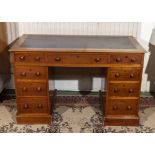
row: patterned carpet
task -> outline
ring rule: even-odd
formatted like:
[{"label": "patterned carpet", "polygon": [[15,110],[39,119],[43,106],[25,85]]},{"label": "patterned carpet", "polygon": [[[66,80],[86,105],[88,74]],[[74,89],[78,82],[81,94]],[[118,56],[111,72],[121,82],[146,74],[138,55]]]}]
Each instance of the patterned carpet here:
[{"label": "patterned carpet", "polygon": [[103,122],[103,118],[98,96],[76,96],[57,96],[53,111],[53,123],[50,125],[17,125],[15,117],[16,111],[16,99],[4,100],[0,105],[0,132],[3,133],[30,133],[86,133],[105,133],[109,132],[116,133],[126,133],[130,132],[137,133],[150,133],[155,132],[155,99],[152,97],[141,97],[140,112],[139,111],[140,119],[140,126],[136,127],[132,127],[126,126],[125,127],[119,126],[104,126]]}]

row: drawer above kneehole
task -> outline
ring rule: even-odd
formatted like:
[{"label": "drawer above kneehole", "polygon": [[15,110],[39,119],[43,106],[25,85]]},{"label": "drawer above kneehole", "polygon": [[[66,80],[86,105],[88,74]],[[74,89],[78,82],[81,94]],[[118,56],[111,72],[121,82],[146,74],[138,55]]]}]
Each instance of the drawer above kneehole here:
[{"label": "drawer above kneehole", "polygon": [[70,64],[73,65],[87,65],[89,66],[94,65],[98,66],[97,65],[107,64],[108,62],[108,55],[106,54],[92,54],[88,53],[90,54],[84,53],[78,53],[74,52],[76,53],[54,53],[56,54],[52,53],[48,53],[47,58],[46,62],[47,61],[50,64],[57,66],[70,65]]}]

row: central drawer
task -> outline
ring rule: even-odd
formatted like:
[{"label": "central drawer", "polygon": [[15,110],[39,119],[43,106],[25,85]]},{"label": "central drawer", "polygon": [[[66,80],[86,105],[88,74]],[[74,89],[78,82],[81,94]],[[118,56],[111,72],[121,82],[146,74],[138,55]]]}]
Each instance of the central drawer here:
[{"label": "central drawer", "polygon": [[48,53],[47,56],[47,62],[50,64],[58,65],[59,67],[59,65],[72,64],[85,64],[89,65],[96,64],[107,64],[108,62],[108,55],[104,54],[92,54],[88,53],[90,54],[83,53],[79,54],[80,53],[54,53],[56,54],[52,53]]},{"label": "central drawer", "polygon": [[18,82],[16,83],[16,87],[17,95],[20,96],[46,96],[48,95],[47,86],[47,82]]},{"label": "central drawer", "polygon": [[135,97],[139,96],[139,83],[110,83],[109,86],[109,96],[112,97],[128,97],[132,96],[130,97]]}]

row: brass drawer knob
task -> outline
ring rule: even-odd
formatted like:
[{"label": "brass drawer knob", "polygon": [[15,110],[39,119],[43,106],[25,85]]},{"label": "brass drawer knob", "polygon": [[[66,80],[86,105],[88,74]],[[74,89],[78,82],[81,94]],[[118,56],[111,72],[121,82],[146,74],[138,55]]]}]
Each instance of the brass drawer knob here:
[{"label": "brass drawer knob", "polygon": [[19,59],[21,60],[25,60],[25,56],[20,56]]},{"label": "brass drawer knob", "polygon": [[116,62],[120,62],[121,60],[122,59],[118,57],[117,59],[116,57]]},{"label": "brass drawer knob", "polygon": [[24,109],[28,109],[29,108],[28,104],[24,104]]},{"label": "brass drawer knob", "polygon": [[42,91],[42,88],[41,87],[37,87],[37,91],[40,92]]},{"label": "brass drawer knob", "polygon": [[117,72],[116,74],[115,74],[116,79],[117,78],[121,75]]},{"label": "brass drawer knob", "polygon": [[136,58],[134,57],[132,57],[131,60],[131,62],[136,62]]},{"label": "brass drawer knob", "polygon": [[117,110],[118,108],[117,104],[116,106],[115,104],[113,107],[113,110]]},{"label": "brass drawer knob", "polygon": [[114,91],[116,93],[120,90],[118,88],[114,88],[113,92]]},{"label": "brass drawer knob", "polygon": [[62,60],[61,59],[60,57],[56,57],[55,60],[56,61],[58,62]]},{"label": "brass drawer knob", "polygon": [[127,110],[132,110],[132,106],[128,105],[127,108]]},{"label": "brass drawer knob", "polygon": [[132,89],[133,88],[129,89],[129,93],[133,93],[135,91]]},{"label": "brass drawer knob", "polygon": [[20,76],[21,75],[22,76],[26,76],[26,72],[21,72]]},{"label": "brass drawer knob", "polygon": [[98,64],[101,60],[101,58],[96,58],[95,60]]},{"label": "brass drawer knob", "polygon": [[130,78],[134,78],[134,74],[132,72],[130,75]]},{"label": "brass drawer knob", "polygon": [[39,109],[43,108],[42,104],[37,104],[37,108]]},{"label": "brass drawer knob", "polygon": [[40,72],[36,72],[35,74],[36,76],[40,76],[42,74]]},{"label": "brass drawer knob", "polygon": [[27,87],[23,87],[22,90],[24,92],[28,91],[27,90]]},{"label": "brass drawer knob", "polygon": [[38,56],[36,56],[35,59],[36,61],[40,61],[40,57]]}]

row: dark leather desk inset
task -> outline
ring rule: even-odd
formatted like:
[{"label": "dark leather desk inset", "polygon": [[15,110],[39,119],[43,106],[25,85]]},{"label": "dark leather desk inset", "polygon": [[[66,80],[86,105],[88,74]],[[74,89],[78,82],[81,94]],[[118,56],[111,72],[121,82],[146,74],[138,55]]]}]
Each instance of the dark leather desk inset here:
[{"label": "dark leather desk inset", "polygon": [[106,78],[106,101],[102,103],[104,108],[104,125],[139,125],[139,118],[138,114],[139,108],[139,102],[143,61],[145,51],[144,50],[133,37],[105,36],[85,36],[51,35],[23,35],[14,45],[10,50],[13,54],[14,62],[14,67],[17,101],[17,123],[21,124],[30,123],[34,124],[37,123],[51,123],[52,114],[51,113],[51,107],[53,103],[49,102],[48,83],[48,67],[102,67],[107,69]]}]

